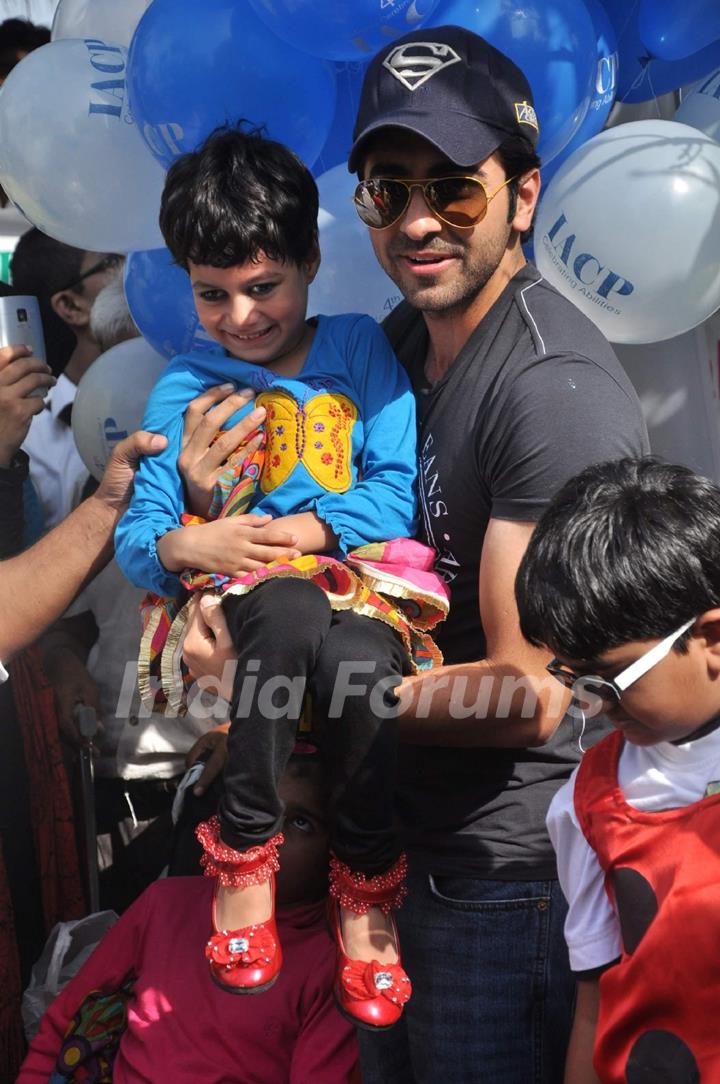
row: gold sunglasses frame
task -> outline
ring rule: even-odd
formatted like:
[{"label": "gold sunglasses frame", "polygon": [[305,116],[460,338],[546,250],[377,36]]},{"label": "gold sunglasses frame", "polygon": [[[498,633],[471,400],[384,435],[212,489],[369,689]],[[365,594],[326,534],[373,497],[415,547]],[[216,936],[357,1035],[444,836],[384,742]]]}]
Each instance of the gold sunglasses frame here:
[{"label": "gold sunglasses frame", "polygon": [[[368,178],[358,183],[352,198],[353,203],[363,224],[376,232],[382,232],[397,225],[406,214],[411,202],[413,189],[417,187],[421,189],[424,201],[433,217],[454,229],[472,229],[481,222],[486,216],[490,201],[504,188],[515,179],[518,174],[508,178],[492,192],[488,194],[487,186],[480,178],[470,175],[449,174],[442,176],[427,178],[407,179],[381,176]],[[426,187],[431,184],[447,180],[457,180],[470,181],[480,186],[485,194],[486,202],[483,212],[474,222],[468,225],[460,225],[452,223],[441,214],[434,210],[425,193]],[[407,200],[402,210],[392,222],[384,226],[372,226],[363,219],[359,211],[358,191],[366,184],[373,181],[392,181],[404,185],[407,189]]]}]

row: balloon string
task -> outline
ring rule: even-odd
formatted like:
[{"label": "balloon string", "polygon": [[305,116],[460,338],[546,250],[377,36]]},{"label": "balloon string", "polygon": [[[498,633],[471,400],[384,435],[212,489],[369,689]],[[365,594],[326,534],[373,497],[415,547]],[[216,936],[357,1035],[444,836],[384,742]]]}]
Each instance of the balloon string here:
[{"label": "balloon string", "polygon": [[648,61],[647,70],[647,74],[648,82],[656,108],[658,119],[663,119],[659,104],[658,97],[654,90],[651,73],[651,63]]},{"label": "balloon string", "polygon": [[[642,85],[643,81],[647,78],[653,93],[653,98],[657,99],[652,86],[652,81],[650,75],[650,67],[653,57],[649,54],[638,58],[641,67],[639,72],[627,90],[619,104],[624,104],[629,94],[636,90]],[[628,10],[625,21],[619,29],[617,35],[618,47],[628,27],[635,16],[636,11],[640,4],[640,0],[635,0]]]},{"label": "balloon string", "polygon": [[627,90],[625,95],[621,100],[620,104],[624,104],[627,97],[641,86],[647,77],[652,90],[652,83],[650,77],[650,66],[653,58],[648,55],[638,59],[641,65],[641,69]]},{"label": "balloon string", "polygon": [[630,7],[627,13],[626,19],[618,31],[617,38],[619,44],[628,27],[635,16],[636,10],[639,6],[641,0],[636,0]]}]

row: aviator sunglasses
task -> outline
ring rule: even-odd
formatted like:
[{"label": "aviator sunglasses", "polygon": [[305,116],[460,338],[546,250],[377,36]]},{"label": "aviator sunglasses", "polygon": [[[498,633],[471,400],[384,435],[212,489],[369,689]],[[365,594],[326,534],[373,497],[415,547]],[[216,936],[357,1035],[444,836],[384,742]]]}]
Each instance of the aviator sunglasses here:
[{"label": "aviator sunglasses", "polygon": [[611,679],[602,678],[595,675],[579,675],[563,667],[559,660],[554,659],[546,666],[546,670],[572,693],[577,700],[592,693],[609,706],[618,706],[624,692],[633,684],[646,674],[668,655],[674,645],[686,631],[692,627],[697,619],[693,618],[642,654],[639,658]]},{"label": "aviator sunglasses", "polygon": [[397,178],[377,177],[361,181],[357,186],[353,199],[358,215],[366,225],[375,230],[386,229],[398,222],[406,212],[412,196],[412,190],[417,187],[421,189],[425,201],[432,214],[443,222],[455,228],[464,229],[472,228],[485,217],[490,200],[515,178],[511,177],[489,194],[482,181],[472,176],[451,175],[433,178],[406,180]]}]

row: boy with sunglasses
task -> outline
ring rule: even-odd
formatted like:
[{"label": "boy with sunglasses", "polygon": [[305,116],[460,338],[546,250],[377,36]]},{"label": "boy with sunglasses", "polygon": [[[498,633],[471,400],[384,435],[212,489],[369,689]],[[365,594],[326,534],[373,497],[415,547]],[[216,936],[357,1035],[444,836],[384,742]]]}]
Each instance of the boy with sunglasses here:
[{"label": "boy with sunglasses", "polygon": [[569,909],[565,933],[579,991],[565,1077],[567,1084],[633,1084],[644,1080],[679,1084],[720,1079],[720,1048],[716,1028],[720,809],[720,487],[685,468],[648,459],[612,462],[587,469],[563,487],[536,528],[518,572],[516,591],[522,631],[531,643],[546,645],[558,655],[547,669],[572,692],[585,711],[605,711],[616,730],[589,750],[569,781],[555,794],[547,820]]}]

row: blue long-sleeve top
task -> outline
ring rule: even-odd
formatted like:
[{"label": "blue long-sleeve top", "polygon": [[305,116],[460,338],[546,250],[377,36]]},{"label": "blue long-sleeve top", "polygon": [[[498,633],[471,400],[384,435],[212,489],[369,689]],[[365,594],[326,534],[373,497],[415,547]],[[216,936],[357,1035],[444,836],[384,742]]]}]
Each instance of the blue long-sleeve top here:
[{"label": "blue long-sleeve top", "polygon": [[[167,436],[168,446],[158,455],[144,458],[136,475],[132,500],[115,533],[116,557],[129,581],[163,595],[176,595],[180,587],[179,578],[163,566],[156,552],[157,539],[179,526],[186,499],[177,463],[182,443],[184,415],[190,401],[209,387],[232,381],[238,388],[251,387],[256,391],[255,403],[267,406],[265,464],[249,511],[276,517],[311,511],[327,523],[339,539],[337,557],[362,544],[415,534],[417,516],[415,403],[411,387],[382,330],[367,315],[318,316],[316,332],[301,373],[292,378],[278,376],[264,367],[237,359],[223,351],[175,356],[150,395],[142,428]],[[226,421],[227,430],[254,406],[253,402]]]}]

